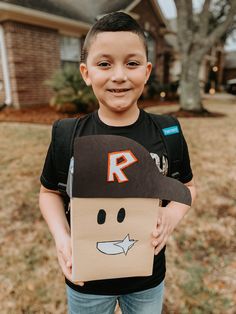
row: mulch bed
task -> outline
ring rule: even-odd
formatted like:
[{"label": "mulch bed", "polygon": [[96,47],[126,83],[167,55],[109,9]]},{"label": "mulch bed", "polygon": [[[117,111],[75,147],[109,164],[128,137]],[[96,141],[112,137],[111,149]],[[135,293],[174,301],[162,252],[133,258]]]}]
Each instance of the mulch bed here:
[{"label": "mulch bed", "polygon": [[[57,112],[54,108],[48,105],[34,105],[36,106],[31,106],[19,109],[16,109],[12,107],[5,107],[0,110],[0,121],[15,122],[23,122],[43,124],[52,124],[56,120],[71,117],[78,117],[84,115],[80,113],[73,114]],[[144,101],[140,101],[139,105],[141,109],[142,108],[153,106],[164,105],[168,105],[175,104],[172,102],[158,102],[154,100],[146,100]]]},{"label": "mulch bed", "polygon": [[[55,120],[71,117],[78,117],[84,115],[79,113],[75,114],[64,113],[58,112],[52,107],[48,105],[38,105],[19,109],[16,109],[12,107],[5,107],[0,110],[0,121],[15,122],[24,122],[42,124],[47,124],[51,125]],[[219,117],[223,115],[221,113],[209,112],[206,110],[202,113],[192,112],[188,112],[181,110],[176,111],[171,111],[167,113],[177,117]],[[167,106],[176,105],[176,102],[161,101],[153,100],[139,101],[139,107],[143,108],[155,106]]]},{"label": "mulch bed", "polygon": [[69,117],[80,116],[77,114],[71,114],[63,113],[55,111],[55,109],[47,105],[36,105],[38,106],[26,107],[28,108],[15,109],[11,107],[6,107],[0,111],[0,121],[15,122],[26,122],[30,123],[47,124],[51,124],[56,120]]}]

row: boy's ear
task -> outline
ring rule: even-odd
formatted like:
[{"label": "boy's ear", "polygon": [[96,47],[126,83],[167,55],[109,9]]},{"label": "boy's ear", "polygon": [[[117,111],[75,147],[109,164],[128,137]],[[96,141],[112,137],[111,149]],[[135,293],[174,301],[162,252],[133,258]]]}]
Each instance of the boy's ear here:
[{"label": "boy's ear", "polygon": [[89,78],[87,65],[85,63],[81,63],[80,66],[80,72],[84,81],[85,81],[86,85],[89,86],[91,85],[91,82]]},{"label": "boy's ear", "polygon": [[145,84],[146,84],[150,76],[152,68],[152,63],[151,62],[147,62],[146,71],[146,75]]}]

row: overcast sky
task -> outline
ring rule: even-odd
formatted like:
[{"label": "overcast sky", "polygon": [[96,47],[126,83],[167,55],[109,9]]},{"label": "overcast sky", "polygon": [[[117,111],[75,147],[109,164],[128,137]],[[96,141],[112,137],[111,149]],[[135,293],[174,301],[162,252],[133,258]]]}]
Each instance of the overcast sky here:
[{"label": "overcast sky", "polygon": [[[162,11],[166,17],[167,18],[172,18],[176,17],[176,10],[173,0],[157,0],[162,10]],[[232,50],[236,50],[236,37],[235,40],[229,38],[227,42],[227,44],[225,48],[229,51]],[[204,0],[194,0],[193,3],[195,8],[199,10],[201,8],[203,1]]]}]

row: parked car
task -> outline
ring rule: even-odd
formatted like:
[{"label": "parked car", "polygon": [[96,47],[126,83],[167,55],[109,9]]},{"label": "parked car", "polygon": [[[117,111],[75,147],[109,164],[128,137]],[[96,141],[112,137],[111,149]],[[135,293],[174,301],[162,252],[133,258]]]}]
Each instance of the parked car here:
[{"label": "parked car", "polygon": [[226,88],[227,92],[233,94],[235,94],[236,96],[236,77],[235,79],[231,79],[227,81]]}]

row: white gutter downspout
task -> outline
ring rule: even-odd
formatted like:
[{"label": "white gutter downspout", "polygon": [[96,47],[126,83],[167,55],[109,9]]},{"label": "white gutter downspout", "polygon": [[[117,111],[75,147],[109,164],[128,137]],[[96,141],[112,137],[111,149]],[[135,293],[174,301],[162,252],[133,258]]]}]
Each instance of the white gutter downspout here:
[{"label": "white gutter downspout", "polygon": [[5,45],[4,30],[2,25],[0,25],[0,47],[2,64],[3,78],[4,85],[5,91],[5,104],[9,106],[10,105],[12,104],[11,88],[9,70],[8,66],[7,53],[6,47]]}]

